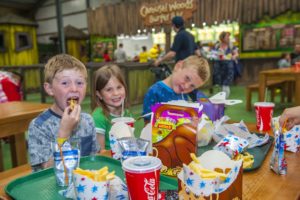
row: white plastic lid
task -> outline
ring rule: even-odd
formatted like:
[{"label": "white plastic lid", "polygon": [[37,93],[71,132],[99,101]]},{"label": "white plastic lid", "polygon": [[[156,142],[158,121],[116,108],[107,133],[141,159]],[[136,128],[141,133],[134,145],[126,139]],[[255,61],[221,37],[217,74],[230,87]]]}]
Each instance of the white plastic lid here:
[{"label": "white plastic lid", "polygon": [[134,118],[128,117],[117,117],[119,118],[115,118],[111,120],[112,123],[121,122],[127,123],[131,123],[135,122]]},{"label": "white plastic lid", "polygon": [[254,106],[267,107],[273,107],[276,105],[274,103],[270,102],[258,102],[254,103]]},{"label": "white plastic lid", "polygon": [[145,173],[154,171],[160,169],[162,165],[162,163],[160,159],[155,157],[149,156],[139,156],[137,157],[131,157],[123,161],[122,166],[123,170],[128,172],[135,173]]}]

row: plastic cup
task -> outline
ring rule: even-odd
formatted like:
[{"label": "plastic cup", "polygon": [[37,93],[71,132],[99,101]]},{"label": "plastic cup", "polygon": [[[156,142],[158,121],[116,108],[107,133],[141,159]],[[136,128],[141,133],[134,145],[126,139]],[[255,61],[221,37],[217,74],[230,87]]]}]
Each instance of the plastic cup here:
[{"label": "plastic cup", "polygon": [[133,157],[129,158],[122,163],[122,167],[125,173],[126,180],[130,199],[133,200],[142,200],[140,199],[146,200],[148,199],[157,200],[159,195],[158,191],[159,187],[160,171],[162,164],[160,159],[155,157],[149,156],[141,156],[137,157]]},{"label": "plastic cup", "polygon": [[253,105],[255,106],[256,116],[256,126],[259,131],[269,131],[271,128],[271,120],[273,115],[273,111],[275,104],[271,102],[257,102]]},{"label": "plastic cup", "polygon": [[111,123],[112,121],[112,125],[113,124],[117,122],[123,122],[130,126],[130,127],[134,127],[134,122],[135,122],[134,118],[128,117],[120,117],[112,119]]}]

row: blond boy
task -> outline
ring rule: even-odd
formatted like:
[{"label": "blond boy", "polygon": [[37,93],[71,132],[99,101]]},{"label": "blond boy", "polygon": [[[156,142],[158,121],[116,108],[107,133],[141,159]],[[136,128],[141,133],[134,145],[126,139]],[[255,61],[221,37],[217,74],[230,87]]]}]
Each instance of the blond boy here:
[{"label": "blond boy", "polygon": [[[193,55],[186,58],[186,59],[177,62],[171,75],[162,81],[156,83],[150,87],[144,98],[143,113],[144,114],[151,112],[151,106],[159,102],[166,102],[172,100],[188,100],[188,96],[187,94],[198,88],[204,84],[208,80],[210,76],[210,70],[209,65],[206,59],[204,58]],[[146,123],[150,119],[149,117],[145,119]]]},{"label": "blond boy", "polygon": [[99,151],[99,146],[96,140],[96,133],[94,123],[92,118],[89,114],[81,113],[81,108],[80,104],[83,100],[85,96],[86,90],[87,71],[84,65],[76,58],[65,54],[61,54],[55,56],[48,60],[44,70],[45,79],[44,88],[49,96],[53,97],[54,101],[50,108],[42,113],[30,123],[28,132],[29,136],[28,140],[30,161],[32,168],[35,171],[53,166],[53,153],[51,145],[57,142],[64,143],[67,139],[71,142],[76,140],[79,144],[82,156],[93,154]]}]

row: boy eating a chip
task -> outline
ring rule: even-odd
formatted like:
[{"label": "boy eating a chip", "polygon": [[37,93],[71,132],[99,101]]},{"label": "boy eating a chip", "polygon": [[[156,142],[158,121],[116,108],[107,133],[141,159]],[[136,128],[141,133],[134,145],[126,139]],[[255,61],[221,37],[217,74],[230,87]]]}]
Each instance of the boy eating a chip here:
[{"label": "boy eating a chip", "polygon": [[28,141],[30,161],[33,171],[35,171],[53,166],[53,150],[51,145],[57,143],[61,145],[66,141],[75,142],[79,142],[81,156],[85,156],[94,154],[98,152],[100,148],[96,139],[96,133],[94,123],[92,118],[89,114],[81,113],[81,108],[80,104],[83,100],[85,96],[86,90],[87,71],[83,63],[74,57],[65,54],[61,54],[55,56],[48,60],[44,70],[45,79],[44,88],[48,95],[54,98],[54,102],[50,108],[42,113],[30,123],[28,134],[29,136]]}]

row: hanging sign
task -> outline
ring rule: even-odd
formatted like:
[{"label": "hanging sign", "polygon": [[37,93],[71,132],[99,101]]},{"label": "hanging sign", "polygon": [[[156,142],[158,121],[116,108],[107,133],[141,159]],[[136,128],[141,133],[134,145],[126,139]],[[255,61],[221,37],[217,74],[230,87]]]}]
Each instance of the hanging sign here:
[{"label": "hanging sign", "polygon": [[197,0],[163,0],[158,3],[146,3],[142,4],[139,10],[145,26],[151,26],[158,25],[171,24],[171,21],[174,16],[182,16],[185,21],[191,18],[193,14],[193,13],[196,9],[196,6]]}]

